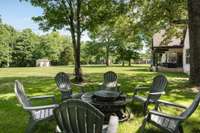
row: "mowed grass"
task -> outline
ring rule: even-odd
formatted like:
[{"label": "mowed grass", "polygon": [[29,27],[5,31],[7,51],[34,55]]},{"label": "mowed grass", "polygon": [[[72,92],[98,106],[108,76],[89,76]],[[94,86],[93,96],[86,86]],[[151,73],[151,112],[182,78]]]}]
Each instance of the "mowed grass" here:
[{"label": "mowed grass", "polygon": [[[73,66],[58,66],[60,67],[38,68],[1,68],[0,71],[0,133],[23,133],[26,127],[28,120],[29,114],[23,110],[21,106],[18,103],[14,93],[14,82],[16,79],[22,82],[24,85],[26,93],[30,96],[43,95],[55,95],[59,104],[60,102],[60,93],[56,87],[55,83],[54,78],[57,73],[62,71],[70,74],[73,79]],[[95,66],[83,66],[84,80],[85,78],[86,86],[83,88],[87,91],[92,91],[98,89],[98,83],[103,80],[103,73],[110,70],[115,71],[118,75],[119,81],[118,81],[121,85],[121,90],[131,96],[133,88],[137,85],[145,86],[150,87],[153,77],[159,73],[153,72],[149,72],[148,69],[149,66],[145,65],[134,65],[131,67],[111,66],[113,67],[98,66],[94,65]],[[180,73],[164,73],[169,81],[166,95],[162,96],[161,99],[169,101],[187,106],[190,105],[196,93],[192,86],[188,82],[188,78],[186,74]],[[133,102],[128,105],[132,112],[132,118],[128,121],[120,123],[119,129],[119,133],[133,133],[138,132],[141,125],[144,117],[142,113],[142,106],[138,103]],[[184,129],[186,133],[196,133],[200,132],[200,109],[198,109],[183,125]],[[56,124],[55,121],[51,121],[42,123],[37,126],[36,132],[41,133],[54,133]],[[161,132],[160,130],[148,124],[146,131],[152,133]],[[182,110],[163,108],[163,110],[167,110],[167,112],[174,115],[180,113]],[[44,101],[39,101],[33,104],[42,105],[48,103]],[[73,86],[74,93],[79,91],[77,87]]]}]

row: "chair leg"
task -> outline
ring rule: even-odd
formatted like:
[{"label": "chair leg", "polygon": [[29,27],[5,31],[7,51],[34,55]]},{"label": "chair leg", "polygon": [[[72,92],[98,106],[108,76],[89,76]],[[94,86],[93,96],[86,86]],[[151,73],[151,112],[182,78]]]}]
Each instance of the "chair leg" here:
[{"label": "chair leg", "polygon": [[163,112],[162,111],[162,109],[159,105],[158,107],[159,111]]},{"label": "chair leg", "polygon": [[26,126],[26,130],[25,133],[33,133],[36,125],[36,122],[34,120],[30,119],[27,127]]},{"label": "chair leg", "polygon": [[184,133],[183,127],[181,125],[179,128],[179,133]]},{"label": "chair leg", "polygon": [[146,115],[140,128],[141,133],[144,133],[146,124],[147,123],[147,119],[148,115]]},{"label": "chair leg", "polygon": [[145,102],[143,106],[143,111],[144,117],[147,113],[147,103]]},{"label": "chair leg", "polygon": [[181,126],[180,126],[176,129],[175,133],[184,133],[183,127]]}]

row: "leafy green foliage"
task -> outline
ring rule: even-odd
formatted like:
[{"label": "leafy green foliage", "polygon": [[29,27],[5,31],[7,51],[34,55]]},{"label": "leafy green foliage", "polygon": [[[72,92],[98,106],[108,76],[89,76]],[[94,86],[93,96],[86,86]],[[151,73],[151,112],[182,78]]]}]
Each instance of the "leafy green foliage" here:
[{"label": "leafy green foliage", "polygon": [[143,35],[143,38],[151,44],[151,39],[153,35],[154,34],[162,29],[165,29],[167,38],[171,39],[169,38],[176,36],[180,37],[180,33],[182,36],[183,31],[179,29],[184,29],[186,25],[180,25],[174,24],[176,20],[177,21],[186,20],[187,18],[187,4],[186,0],[141,0],[137,0],[133,2],[131,6],[132,6],[133,10],[135,10],[135,14],[133,14],[132,17],[136,14],[138,14],[138,26]]},{"label": "leafy green foliage", "polygon": [[64,47],[64,48],[60,54],[59,59],[59,65],[67,65],[71,63],[72,64],[74,60],[73,61],[73,57],[72,53],[73,55],[72,51],[72,47],[68,46]]},{"label": "leafy green foliage", "polygon": [[1,54],[0,59],[0,67],[5,66],[9,66],[10,61],[11,63],[11,58],[12,46],[14,45],[14,41],[16,32],[12,27],[5,24],[0,23],[0,56]]},{"label": "leafy green foliage", "polygon": [[18,66],[33,66],[34,62],[33,57],[33,53],[32,55],[35,46],[37,42],[37,40],[36,42],[37,37],[30,29],[26,29],[24,30],[20,33],[17,35],[16,42],[13,47],[12,57],[13,63],[14,64]]},{"label": "leafy green foliage", "polygon": [[[134,18],[129,17],[129,9],[127,3],[122,3],[122,4],[119,9],[121,9],[118,15],[114,18],[114,22],[112,24],[108,23],[103,25],[98,25],[100,26],[96,27],[95,31],[91,31],[91,38],[97,42],[96,44],[100,44],[102,48],[106,49],[105,55],[105,59],[107,63],[110,59],[109,59],[112,55],[118,57],[116,58],[111,57],[116,60],[116,62],[127,60],[130,65],[131,59],[138,59],[139,55],[138,51],[142,49],[142,44],[143,38],[142,38],[137,26],[136,21],[135,23]],[[126,10],[126,12],[122,11]]]},{"label": "leafy green foliage", "polygon": [[[65,36],[61,36],[58,32],[52,32],[52,33],[45,35],[41,36],[40,39],[40,43],[36,45],[36,47],[34,53],[35,56],[34,57],[35,59],[46,58],[50,59],[53,64],[63,64],[71,62],[73,57],[72,56],[72,52],[71,43],[69,38]],[[63,62],[63,58],[66,58],[65,63]],[[62,58],[62,61],[59,59]],[[67,53],[65,52],[68,51]]]},{"label": "leafy green foliage", "polygon": [[105,53],[105,48],[104,50],[101,44],[94,41],[91,42],[86,42],[86,43],[82,45],[81,58],[81,63],[84,64],[100,64],[104,63]]},{"label": "leafy green foliage", "polygon": [[65,65],[73,62],[73,56],[71,44],[71,41],[69,37],[60,35],[58,32],[53,32],[46,35],[39,36],[34,33],[33,33],[31,29],[26,29],[20,32],[15,30],[14,28],[8,25],[0,23],[0,67],[18,66],[20,67],[25,66],[35,66],[36,59],[47,58],[50,60],[53,65]]}]

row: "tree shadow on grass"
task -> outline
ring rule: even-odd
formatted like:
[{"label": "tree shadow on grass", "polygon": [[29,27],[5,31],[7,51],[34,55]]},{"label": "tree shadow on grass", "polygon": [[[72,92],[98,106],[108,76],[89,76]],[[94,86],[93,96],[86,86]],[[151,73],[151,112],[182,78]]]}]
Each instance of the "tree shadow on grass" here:
[{"label": "tree shadow on grass", "polygon": [[[200,131],[200,126],[199,128],[200,123],[199,119],[190,118],[183,123],[183,127],[185,132],[195,133],[199,133]],[[196,116],[199,118],[200,115]]]},{"label": "tree shadow on grass", "polygon": [[[147,128],[144,129],[144,133],[167,133],[165,132],[160,131],[162,130],[156,129],[154,126],[154,129],[151,125],[151,127]],[[135,132],[137,133],[141,133],[141,129],[140,128]]]},{"label": "tree shadow on grass", "polygon": [[[0,118],[5,120],[2,126],[0,122],[0,129],[3,129],[3,131],[6,131],[7,126],[10,125],[15,129],[9,130],[11,132],[16,132],[18,127],[20,132],[25,128],[28,118],[28,114],[25,113],[22,108],[18,106],[18,103],[15,96],[13,86],[14,88],[14,81],[17,79],[23,83],[26,91],[27,95],[45,95],[52,94],[56,95],[57,101],[60,102],[60,93],[56,86],[53,76],[34,76],[22,77],[1,77],[0,80]],[[193,87],[185,80],[187,77],[187,75],[180,73],[164,73],[169,80],[169,85],[167,89],[167,94],[161,97],[165,100],[168,100],[172,102],[181,101],[191,101],[194,97],[195,93],[192,92],[190,88]],[[158,74],[158,73],[137,70],[137,66],[132,72],[124,73],[118,73],[118,81],[121,85],[120,90],[130,95],[130,97],[133,93],[133,89],[138,85],[143,86],[150,87],[154,76]],[[94,91],[99,89],[98,83],[103,82],[103,72],[97,73],[85,73],[84,76],[86,83],[84,87],[85,91]],[[138,117],[143,118],[143,109],[141,104],[133,102],[128,105],[134,115]],[[190,128],[186,125],[195,125],[190,129],[193,131],[199,131],[198,125],[199,123],[195,116],[195,119],[190,120],[185,124],[187,128]],[[45,124],[38,127],[38,132],[45,132],[48,125]],[[53,121],[47,131],[50,131],[54,132],[55,124]],[[153,128],[147,128],[147,133],[151,132],[153,133],[158,131]],[[79,88],[73,85],[73,92],[79,92]],[[44,104],[44,102],[42,101],[35,104]],[[146,93],[144,92],[140,95],[145,95]],[[19,127],[14,126],[18,123]],[[123,70],[126,71],[128,70]],[[72,75],[71,76],[73,79]],[[191,102],[186,102],[189,103]]]},{"label": "tree shadow on grass", "polygon": [[0,78],[0,94],[4,94],[14,92],[14,84],[15,80],[19,80],[24,86],[25,89],[27,93],[31,94],[35,92],[38,93],[50,93],[48,92],[56,93],[56,89],[55,81],[50,77],[34,77],[30,76],[32,77],[17,77],[11,78],[13,77]]}]

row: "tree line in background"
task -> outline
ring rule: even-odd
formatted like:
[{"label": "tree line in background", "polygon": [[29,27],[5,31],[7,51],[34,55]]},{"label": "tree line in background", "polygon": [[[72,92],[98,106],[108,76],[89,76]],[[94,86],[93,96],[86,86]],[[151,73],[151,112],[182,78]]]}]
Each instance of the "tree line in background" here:
[{"label": "tree line in background", "polygon": [[[74,62],[71,38],[68,36],[61,35],[59,32],[52,32],[48,34],[44,35],[38,35],[34,33],[31,29],[25,29],[22,31],[16,31],[13,27],[6,24],[0,23],[0,67],[7,67],[11,66],[20,67],[35,66],[36,60],[46,58],[50,60],[52,65],[63,65],[74,64]],[[96,35],[95,39],[86,42],[82,42],[81,52],[81,56],[80,60],[81,64],[105,64],[105,62],[108,66],[110,62],[115,63],[122,63],[123,66],[125,61],[128,61],[130,66],[132,60],[139,59],[139,50],[143,47],[140,45],[130,43],[124,44],[123,43],[123,47],[119,47],[120,43],[113,37],[109,38],[114,40],[107,42],[103,40],[98,41],[96,40],[97,36]],[[104,32],[100,31],[98,37],[102,37]]]},{"label": "tree line in background", "polygon": [[40,35],[35,34],[31,29],[25,29],[22,31],[17,31],[12,27],[8,25],[1,23],[0,24],[0,66],[3,67],[13,66],[22,67],[31,66],[35,66],[36,60],[39,59],[46,58],[50,60],[53,65],[66,65],[73,62],[72,52],[71,41],[69,37],[60,35],[58,32],[54,32],[44,35],[38,36]]}]

